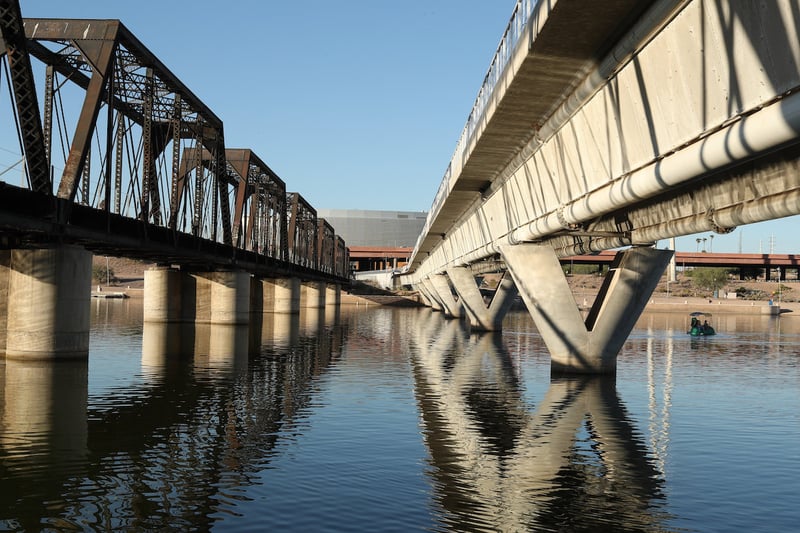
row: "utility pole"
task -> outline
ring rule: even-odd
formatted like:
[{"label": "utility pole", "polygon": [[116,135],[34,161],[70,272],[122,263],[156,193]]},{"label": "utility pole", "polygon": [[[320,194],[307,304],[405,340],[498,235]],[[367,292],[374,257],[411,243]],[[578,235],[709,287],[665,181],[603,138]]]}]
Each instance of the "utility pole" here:
[{"label": "utility pole", "polygon": [[669,248],[673,251],[673,255],[669,263],[668,270],[668,282],[677,282],[676,273],[676,244],[675,237],[671,237],[669,240]]}]

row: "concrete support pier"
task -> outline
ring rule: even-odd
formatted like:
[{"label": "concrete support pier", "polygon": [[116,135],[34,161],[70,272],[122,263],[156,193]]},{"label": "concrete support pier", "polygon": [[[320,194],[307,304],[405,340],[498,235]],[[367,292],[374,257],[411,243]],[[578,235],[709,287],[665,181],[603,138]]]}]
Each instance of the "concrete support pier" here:
[{"label": "concrete support pier", "polygon": [[324,308],[326,299],[326,282],[317,281],[302,282],[302,290],[300,302],[302,307],[311,309]]},{"label": "concrete support pier", "polygon": [[182,273],[177,269],[166,266],[159,266],[145,270],[144,275],[143,317],[145,322],[153,322],[164,323],[181,321],[182,296]]},{"label": "concrete support pier", "polygon": [[432,307],[431,299],[429,297],[426,289],[422,283],[417,284],[412,286],[418,293],[421,303],[427,307]]},{"label": "concrete support pier", "polygon": [[242,271],[221,271],[207,274],[207,278],[211,282],[210,289],[210,300],[211,306],[209,323],[213,324],[236,325],[249,325],[250,313],[250,274]]},{"label": "concrete support pier", "polygon": [[506,272],[502,278],[489,305],[485,303],[471,270],[465,267],[451,267],[446,271],[450,279],[473,329],[485,331],[497,331],[501,329],[503,320],[518,293],[510,274]]},{"label": "concrete support pier", "polygon": [[430,279],[426,277],[420,284],[420,290],[425,296],[430,306],[434,311],[444,312],[444,307],[439,299],[438,295],[433,287]]},{"label": "concrete support pier", "polygon": [[7,279],[7,291],[6,358],[43,359],[82,358],[88,357],[89,344],[90,298],[92,267],[92,254],[81,247],[69,245],[55,245],[50,247],[37,249],[16,249],[11,251],[7,266],[2,267],[5,275],[0,277]]},{"label": "concrete support pier", "polygon": [[326,284],[325,302],[326,306],[336,306],[338,307],[341,303],[341,284]]},{"label": "concrete support pier", "polygon": [[256,313],[299,313],[300,309],[301,286],[299,278],[265,278],[263,279],[253,279],[251,286],[251,312]]},{"label": "concrete support pier", "polygon": [[442,305],[444,313],[447,318],[460,318],[462,315],[462,306],[460,302],[456,300],[451,289],[449,281],[445,274],[435,274],[430,277],[430,284],[440,304]]},{"label": "concrete support pier", "polygon": [[652,248],[632,248],[619,253],[609,271],[585,323],[576,304],[557,256],[551,247],[531,244],[501,247],[501,253],[528,309],[551,354],[551,370],[555,373],[615,374],[617,355],[642,311],[673,254],[672,250],[659,250]]},{"label": "concrete support pier", "polygon": [[[8,290],[11,262],[11,250],[0,250],[0,356],[4,356],[6,348],[7,332],[8,305]],[[2,376],[0,376],[0,381],[2,381]]]}]

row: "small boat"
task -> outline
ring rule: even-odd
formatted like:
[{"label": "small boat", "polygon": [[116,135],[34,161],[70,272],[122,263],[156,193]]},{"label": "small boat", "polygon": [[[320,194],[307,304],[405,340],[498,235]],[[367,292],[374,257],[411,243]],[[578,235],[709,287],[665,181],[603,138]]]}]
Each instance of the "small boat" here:
[{"label": "small boat", "polygon": [[696,311],[689,314],[691,318],[691,325],[689,331],[686,332],[693,336],[708,336],[715,335],[716,333],[713,327],[708,323],[708,319],[712,316],[710,313]]}]

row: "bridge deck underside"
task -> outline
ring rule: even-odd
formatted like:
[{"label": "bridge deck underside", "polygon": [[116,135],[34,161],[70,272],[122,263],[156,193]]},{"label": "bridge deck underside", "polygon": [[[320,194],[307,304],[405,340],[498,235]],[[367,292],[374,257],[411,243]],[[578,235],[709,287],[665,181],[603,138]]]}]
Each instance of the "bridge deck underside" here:
[{"label": "bridge deck underside", "polygon": [[[483,136],[506,126],[517,138],[515,155],[503,166],[481,150],[482,137],[474,139],[463,170],[466,190],[474,180],[472,169],[480,168],[490,186],[479,196],[473,192],[467,211],[458,213],[459,200],[446,199],[440,212],[448,214],[429,226],[437,229],[419,243],[412,266],[419,277],[454,264],[466,264],[496,255],[498,245],[522,242],[548,242],[564,256],[705,231],[725,232],[738,225],[800,214],[800,177],[797,146],[800,130],[800,43],[795,37],[800,15],[788,2],[754,6],[747,2],[713,3],[694,1],[674,13],[662,8],[660,22],[646,16],[626,36],[631,53],[611,69],[607,58],[587,76],[587,81],[610,69],[610,73],[590,92],[586,85],[556,99],[550,93],[539,96],[513,91],[517,83],[532,83],[525,74],[495,92],[508,103],[516,103],[515,97],[548,99],[551,116],[541,125],[535,122],[523,133],[496,108],[489,108],[483,122]],[[545,71],[549,64],[531,51],[507,68],[513,77],[531,68]],[[597,2],[585,8],[600,18],[606,5]],[[453,176],[451,190],[458,193],[460,177]],[[531,20],[546,29],[551,20]],[[576,21],[571,34],[580,33],[580,22]]]}]

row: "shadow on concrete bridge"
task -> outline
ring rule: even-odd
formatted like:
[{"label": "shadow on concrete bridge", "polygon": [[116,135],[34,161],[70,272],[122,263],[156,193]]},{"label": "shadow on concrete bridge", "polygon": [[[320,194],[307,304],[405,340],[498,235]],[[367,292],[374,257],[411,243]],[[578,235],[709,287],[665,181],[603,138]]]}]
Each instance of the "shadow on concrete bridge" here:
[{"label": "shadow on concrete bridge", "polygon": [[[655,257],[672,253],[653,249],[656,241],[701,232],[727,233],[741,225],[800,214],[800,6],[797,1],[767,3],[682,1],[542,2],[519,0],[461,135],[407,269],[398,282],[420,289],[429,304],[453,317],[461,316],[460,307],[475,293],[474,280],[460,280],[457,269],[483,270],[482,264],[504,263],[541,331],[552,331],[548,346],[553,354],[576,355],[573,371],[613,371],[618,338],[630,333],[623,328],[602,342],[580,339],[596,337],[601,323],[629,323],[608,314],[632,312],[668,262]],[[609,290],[591,323],[576,320],[577,310],[563,311],[569,305],[559,259],[619,248],[618,265],[650,264],[644,271],[635,266],[626,274],[610,269]],[[481,303],[467,306],[473,326],[498,328],[498,318]]]}]

